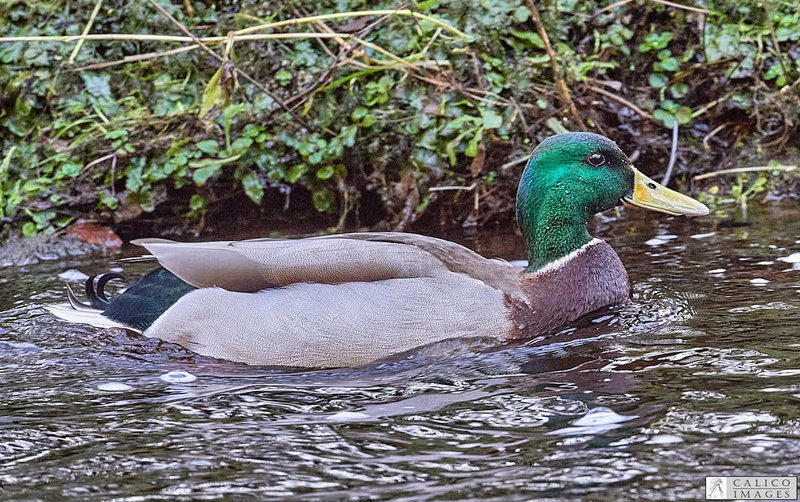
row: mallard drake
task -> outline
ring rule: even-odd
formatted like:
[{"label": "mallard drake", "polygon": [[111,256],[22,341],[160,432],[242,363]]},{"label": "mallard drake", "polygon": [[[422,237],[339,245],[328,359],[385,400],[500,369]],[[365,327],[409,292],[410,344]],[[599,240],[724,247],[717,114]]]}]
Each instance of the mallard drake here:
[{"label": "mallard drake", "polygon": [[546,138],[533,152],[520,179],[516,203],[517,221],[527,246],[529,265],[524,269],[496,259],[487,259],[462,246],[445,240],[408,233],[356,233],[297,239],[260,239],[240,241],[184,243],[160,239],[141,239],[133,242],[146,248],[164,267],[145,275],[110,302],[103,293],[103,285],[111,276],[101,277],[96,287],[90,277],[86,290],[90,304],[80,303],[69,290],[70,301],[78,320],[104,326],[117,325],[139,331],[146,336],[176,343],[199,354],[251,364],[303,367],[336,367],[358,365],[446,339],[466,337],[493,337],[500,340],[524,339],[552,332],[594,310],[628,300],[631,291],[626,270],[611,246],[587,233],[587,221],[595,214],[622,204],[678,215],[695,216],[709,214],[705,205],[657,183],[638,171],[617,145],[608,138],[592,133],[567,133]]}]

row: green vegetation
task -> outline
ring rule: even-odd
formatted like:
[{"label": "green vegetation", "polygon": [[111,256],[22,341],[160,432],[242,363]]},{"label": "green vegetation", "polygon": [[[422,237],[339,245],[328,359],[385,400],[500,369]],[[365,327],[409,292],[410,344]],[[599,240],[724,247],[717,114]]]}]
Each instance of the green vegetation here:
[{"label": "green vegetation", "polygon": [[[481,222],[510,217],[520,158],[540,139],[562,128],[592,130],[614,137],[627,152],[639,152],[639,166],[652,175],[666,169],[674,122],[681,128],[676,173],[679,183],[706,169],[734,168],[754,159],[796,159],[800,108],[800,15],[794,0],[713,0],[676,7],[652,0],[634,0],[609,9],[583,0],[536,1],[537,17],[526,0],[429,0],[404,4],[358,0],[265,2],[159,2],[162,13],[152,3],[85,0],[0,0],[0,37],[54,37],[90,35],[76,52],[77,38],[0,42],[0,235],[53,233],[79,216],[121,222],[152,214],[173,215],[164,209],[180,201],[179,217],[202,227],[207,215],[232,202],[252,204],[254,218],[314,210],[326,224],[350,225],[382,223],[383,228],[400,228],[431,212],[435,201],[458,204],[451,217]],[[768,184],[753,186],[742,180],[736,200],[747,199]],[[177,24],[204,41],[201,48]],[[114,40],[100,34],[138,35]],[[372,197],[371,214],[359,210]],[[293,18],[308,21],[297,24],[279,23]],[[430,190],[442,186],[463,187],[456,190]],[[268,23],[272,27],[243,32]]]}]

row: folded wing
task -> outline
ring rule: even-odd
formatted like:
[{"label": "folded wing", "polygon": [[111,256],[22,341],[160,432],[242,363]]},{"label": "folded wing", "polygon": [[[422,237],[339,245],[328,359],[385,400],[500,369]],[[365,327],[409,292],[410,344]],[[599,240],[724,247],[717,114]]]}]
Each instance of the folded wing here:
[{"label": "folded wing", "polygon": [[246,241],[228,241],[197,243],[185,243],[159,239],[140,239],[133,243],[143,246],[154,255],[163,266],[183,280],[197,287],[218,287],[232,291],[250,292],[302,282],[333,284],[357,281],[366,282],[397,278],[425,277],[448,269],[441,260],[418,245],[380,240],[366,240],[362,238],[350,238],[361,234],[340,235],[292,240],[274,239],[261,239]]}]

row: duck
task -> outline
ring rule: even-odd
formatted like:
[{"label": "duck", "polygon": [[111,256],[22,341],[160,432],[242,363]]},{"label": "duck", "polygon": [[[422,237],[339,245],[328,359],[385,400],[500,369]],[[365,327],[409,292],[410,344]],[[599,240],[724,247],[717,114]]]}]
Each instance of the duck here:
[{"label": "duck", "polygon": [[613,140],[594,133],[580,132],[548,136],[533,151],[520,178],[515,205],[517,223],[527,248],[527,267],[484,257],[456,243],[433,237],[401,232],[360,232],[291,239],[262,238],[238,241],[180,242],[158,238],[133,240],[159,262],[160,267],[143,276],[115,298],[108,299],[103,290],[106,283],[121,276],[109,273],[86,281],[87,302],[81,302],[67,284],[68,305],[50,310],[64,319],[106,327],[123,327],[148,337],[178,344],[200,355],[253,365],[310,368],[359,366],[450,339],[489,338],[505,343],[551,334],[595,310],[628,301],[632,289],[626,269],[610,244],[589,234],[587,224],[592,215],[623,205],[675,215],[702,216],[710,212],[704,204],[658,183],[639,171]]}]

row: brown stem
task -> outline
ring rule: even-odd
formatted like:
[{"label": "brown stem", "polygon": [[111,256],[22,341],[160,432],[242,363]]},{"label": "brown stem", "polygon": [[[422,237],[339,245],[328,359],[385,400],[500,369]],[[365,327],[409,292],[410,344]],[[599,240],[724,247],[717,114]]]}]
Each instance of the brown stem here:
[{"label": "brown stem", "polygon": [[538,12],[532,0],[527,0],[535,24],[538,32],[543,41],[547,53],[550,60],[551,67],[554,74],[556,87],[561,101],[567,106],[580,129],[585,129],[585,126],[575,105],[572,99],[557,62],[556,57]]}]

